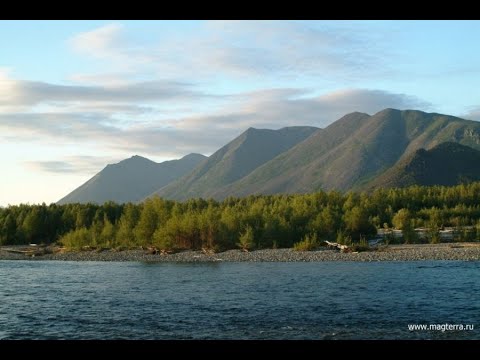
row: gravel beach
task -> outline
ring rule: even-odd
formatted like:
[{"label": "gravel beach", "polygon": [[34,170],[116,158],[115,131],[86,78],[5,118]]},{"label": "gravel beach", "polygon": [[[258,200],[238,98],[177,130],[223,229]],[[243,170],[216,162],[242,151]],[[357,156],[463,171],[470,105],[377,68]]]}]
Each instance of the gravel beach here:
[{"label": "gravel beach", "polygon": [[238,250],[230,250],[223,252],[211,254],[206,254],[201,251],[185,251],[167,255],[157,254],[150,254],[144,250],[134,250],[116,251],[110,250],[98,251],[59,252],[34,256],[7,251],[15,247],[0,247],[0,260],[30,260],[34,261],[43,260],[72,261],[129,261],[152,262],[296,262],[301,261],[305,262],[312,261],[360,261],[364,262],[375,261],[407,261],[430,260],[453,260],[476,261],[480,260],[480,243],[445,243],[440,244],[391,245],[379,248],[373,251],[354,253],[343,253],[336,250],[324,249],[316,251],[296,251],[292,249],[267,249],[245,252]]}]

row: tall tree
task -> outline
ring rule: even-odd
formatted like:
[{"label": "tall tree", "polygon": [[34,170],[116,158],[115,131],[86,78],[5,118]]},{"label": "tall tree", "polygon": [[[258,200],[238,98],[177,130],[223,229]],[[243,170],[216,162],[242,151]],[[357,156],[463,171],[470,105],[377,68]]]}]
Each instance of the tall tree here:
[{"label": "tall tree", "polygon": [[158,216],[155,207],[154,200],[147,199],[144,204],[143,209],[141,213],[139,221],[137,225],[134,230],[135,237],[138,244],[143,246],[152,243],[154,233],[157,228],[158,220]]}]

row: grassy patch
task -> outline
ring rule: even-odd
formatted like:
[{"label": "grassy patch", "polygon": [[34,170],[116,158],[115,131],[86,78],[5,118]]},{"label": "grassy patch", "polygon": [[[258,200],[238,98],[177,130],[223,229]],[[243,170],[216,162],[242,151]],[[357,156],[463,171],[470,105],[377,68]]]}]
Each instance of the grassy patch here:
[{"label": "grassy patch", "polygon": [[297,251],[310,251],[318,249],[320,247],[320,243],[317,238],[317,233],[312,233],[314,234],[307,234],[301,241],[294,244],[293,249]]}]

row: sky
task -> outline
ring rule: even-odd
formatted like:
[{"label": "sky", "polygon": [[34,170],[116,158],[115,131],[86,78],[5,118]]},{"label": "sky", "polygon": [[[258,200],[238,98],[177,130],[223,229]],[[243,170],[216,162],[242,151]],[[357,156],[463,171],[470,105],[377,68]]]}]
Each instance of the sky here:
[{"label": "sky", "polygon": [[137,154],[158,162],[179,158],[193,152],[209,155],[250,127],[277,129],[287,126],[306,125],[324,127],[350,112],[357,111],[373,114],[385,108],[412,109],[453,115],[480,121],[480,46],[480,21],[214,21],[0,21],[0,159],[2,167],[0,178],[0,206],[56,202],[110,164]]}]

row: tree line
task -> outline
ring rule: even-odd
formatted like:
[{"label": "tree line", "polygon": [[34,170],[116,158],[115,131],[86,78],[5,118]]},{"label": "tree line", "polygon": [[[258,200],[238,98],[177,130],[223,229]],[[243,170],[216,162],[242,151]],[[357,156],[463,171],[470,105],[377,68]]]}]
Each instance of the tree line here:
[{"label": "tree line", "polygon": [[[160,249],[211,249],[217,251],[236,248],[288,248],[303,241],[307,242],[328,240],[343,243],[357,243],[374,236],[380,228],[389,229],[393,227],[404,231],[404,242],[438,241],[438,230],[446,226],[462,229],[470,227],[468,232],[458,231],[462,240],[477,240],[480,236],[480,182],[449,187],[437,186],[416,186],[394,189],[378,189],[369,194],[352,192],[324,191],[308,194],[284,195],[253,195],[242,198],[230,197],[220,202],[210,199],[193,199],[183,202],[171,201],[156,197],[139,204],[119,204],[108,202],[103,204],[29,205],[8,206],[0,209],[0,244],[58,243],[71,248],[94,247],[117,248],[132,248],[142,246],[154,246]],[[419,239],[414,230],[417,226],[430,229],[428,239]]]}]

